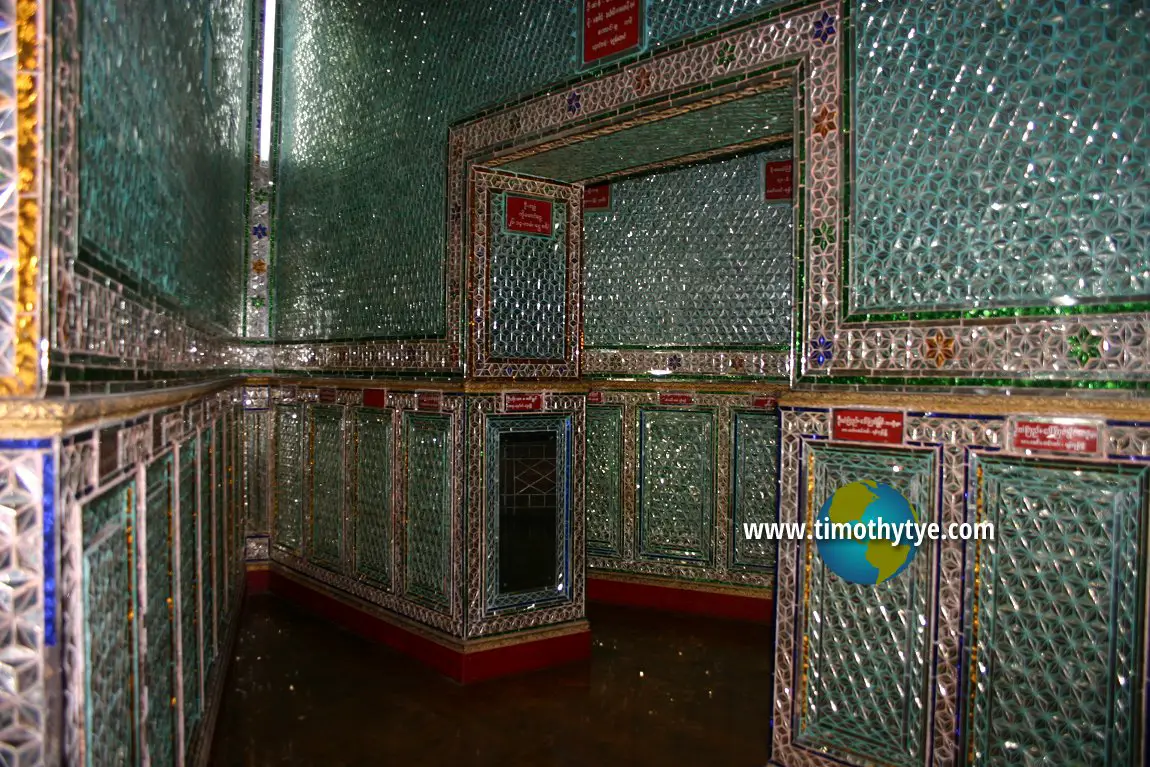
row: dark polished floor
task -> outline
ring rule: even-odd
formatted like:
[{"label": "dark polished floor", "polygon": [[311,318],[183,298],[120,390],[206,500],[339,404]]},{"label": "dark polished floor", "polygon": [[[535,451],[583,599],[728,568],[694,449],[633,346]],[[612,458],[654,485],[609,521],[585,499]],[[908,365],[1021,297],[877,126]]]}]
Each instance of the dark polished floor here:
[{"label": "dark polished floor", "polygon": [[372,766],[377,765],[583,767],[587,765],[760,767],[766,763],[770,713],[770,645],[767,627],[593,605],[589,613],[594,638],[592,661],[517,677],[463,687],[394,652],[329,625],[270,595],[248,599],[217,728],[212,765]]}]

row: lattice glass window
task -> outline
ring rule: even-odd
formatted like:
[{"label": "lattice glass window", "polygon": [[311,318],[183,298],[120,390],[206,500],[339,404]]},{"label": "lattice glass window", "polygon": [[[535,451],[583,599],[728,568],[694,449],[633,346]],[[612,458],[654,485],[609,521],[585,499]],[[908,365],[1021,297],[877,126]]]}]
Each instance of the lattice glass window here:
[{"label": "lattice glass window", "polygon": [[570,599],[571,533],[569,488],[571,467],[571,424],[569,415],[549,416],[491,416],[487,422],[486,476],[487,480],[486,516],[485,597],[488,613]]}]

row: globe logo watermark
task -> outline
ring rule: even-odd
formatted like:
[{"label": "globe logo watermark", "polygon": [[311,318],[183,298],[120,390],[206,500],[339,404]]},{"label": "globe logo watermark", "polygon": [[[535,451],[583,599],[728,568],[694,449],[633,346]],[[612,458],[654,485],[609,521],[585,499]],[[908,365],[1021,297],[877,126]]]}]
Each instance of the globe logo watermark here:
[{"label": "globe logo watermark", "polygon": [[[919,517],[913,506],[899,491],[886,484],[866,480],[839,487],[824,503],[817,518],[815,539],[818,553],[828,568],[848,582],[859,584],[878,584],[893,578],[907,569],[917,554],[921,540],[919,536],[907,533],[918,529]],[[828,531],[829,535],[817,535],[818,528]]]},{"label": "globe logo watermark", "polygon": [[856,584],[881,584],[897,576],[910,567],[923,541],[969,540],[995,540],[995,527],[990,521],[941,523],[923,521],[914,505],[900,492],[891,485],[870,480],[863,480],[840,486],[827,498],[810,524],[803,522],[769,522],[743,523],[743,535],[748,540],[812,540],[820,557],[828,569],[845,581]]}]

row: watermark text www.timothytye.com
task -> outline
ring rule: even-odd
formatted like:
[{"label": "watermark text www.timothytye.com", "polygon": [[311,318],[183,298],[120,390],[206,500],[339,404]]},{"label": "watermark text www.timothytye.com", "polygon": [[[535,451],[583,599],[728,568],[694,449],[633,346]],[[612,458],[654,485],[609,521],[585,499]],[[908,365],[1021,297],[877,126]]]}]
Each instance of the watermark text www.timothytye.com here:
[{"label": "watermark text www.timothytye.com", "polygon": [[749,540],[887,540],[896,546],[906,544],[919,546],[923,541],[953,540],[994,540],[995,532],[993,523],[984,521],[976,523],[963,522],[944,525],[934,522],[911,522],[889,523],[877,518],[864,522],[828,522],[817,519],[814,524],[786,522],[752,523],[743,523],[744,537]]}]

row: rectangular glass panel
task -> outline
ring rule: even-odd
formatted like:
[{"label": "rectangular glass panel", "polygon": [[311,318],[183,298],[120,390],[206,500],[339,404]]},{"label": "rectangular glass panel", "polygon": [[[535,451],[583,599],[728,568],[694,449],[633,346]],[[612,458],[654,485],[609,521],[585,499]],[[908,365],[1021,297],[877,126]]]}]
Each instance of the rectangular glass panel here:
[{"label": "rectangular glass panel", "polygon": [[556,543],[558,502],[556,481],[557,439],[555,432],[509,432],[500,435],[500,486],[498,531],[499,567],[499,592],[504,594],[554,588],[557,579]]}]

